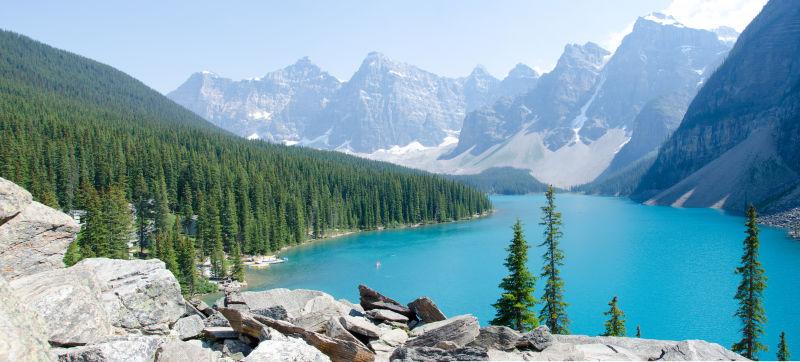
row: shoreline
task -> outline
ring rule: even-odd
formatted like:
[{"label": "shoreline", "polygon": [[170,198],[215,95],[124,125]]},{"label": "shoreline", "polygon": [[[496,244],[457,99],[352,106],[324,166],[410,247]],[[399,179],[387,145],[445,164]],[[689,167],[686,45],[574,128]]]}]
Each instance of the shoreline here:
[{"label": "shoreline", "polygon": [[[490,216],[497,211],[495,208],[480,214],[476,214],[466,218],[441,222],[406,224],[395,227],[381,227],[369,230],[348,230],[335,232],[316,239],[310,239],[299,244],[284,246],[270,255],[257,256],[255,255],[242,255],[242,259],[260,257],[265,257],[270,256],[278,258],[280,253],[295,248],[313,245],[322,242],[360,233],[391,230],[412,229],[427,226],[446,224],[467,221],[471,221]],[[255,270],[268,269],[270,264],[263,266],[254,266],[250,264],[245,264],[245,281],[240,283],[244,290],[248,287],[247,277],[250,270]],[[209,297],[217,296],[224,292],[223,285],[216,281],[212,281],[220,286],[219,290],[214,292],[194,295],[191,297],[203,300],[211,299]],[[280,264],[281,262],[274,264]]]}]

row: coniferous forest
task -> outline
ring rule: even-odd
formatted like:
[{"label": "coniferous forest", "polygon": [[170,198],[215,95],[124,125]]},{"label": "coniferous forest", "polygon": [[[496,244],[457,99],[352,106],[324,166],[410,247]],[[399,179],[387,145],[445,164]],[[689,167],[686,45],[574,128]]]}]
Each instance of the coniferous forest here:
[{"label": "coniferous forest", "polygon": [[[1,31],[0,42],[0,175],[30,190],[37,201],[62,210],[87,210],[86,223],[91,222],[93,213],[122,218],[120,204],[133,205],[130,235],[138,235],[142,250],[154,246],[157,234],[167,235],[177,229],[193,238],[198,254],[213,257],[225,253],[263,254],[338,230],[368,229],[461,219],[490,210],[492,204],[484,194],[468,186],[427,173],[335,153],[245,140],[219,129],[118,70],[83,57],[48,46],[12,32]],[[123,255],[119,245],[94,245],[86,251],[99,256]]]}]

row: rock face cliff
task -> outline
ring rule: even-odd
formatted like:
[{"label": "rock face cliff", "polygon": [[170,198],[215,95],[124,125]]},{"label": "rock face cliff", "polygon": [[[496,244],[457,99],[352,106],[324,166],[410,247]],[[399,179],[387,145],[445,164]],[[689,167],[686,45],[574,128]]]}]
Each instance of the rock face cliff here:
[{"label": "rock face cliff", "polygon": [[25,275],[64,267],[63,258],[66,248],[74,239],[79,229],[79,225],[69,216],[32,200],[31,193],[7,180],[0,178],[0,276],[10,280]]},{"label": "rock face cliff", "polygon": [[[545,327],[522,334],[505,327],[490,326],[481,328],[476,318],[470,315],[448,317],[426,296],[404,304],[363,285],[359,287],[359,305],[318,291],[278,289],[256,292],[228,291],[212,308],[198,300],[187,302],[180,293],[179,283],[160,260],[117,260],[90,257],[68,268],[53,263],[44,268],[27,268],[13,274],[10,282],[0,275],[0,360],[18,361],[167,362],[192,361],[415,361],[568,359],[573,360],[611,359],[616,360],[739,360],[743,358],[718,345],[702,341],[661,341],[626,338],[551,335]],[[0,179],[0,210],[6,219],[31,203],[29,195],[12,183]],[[52,218],[38,219],[60,229],[72,223],[50,208]],[[50,243],[47,255],[63,254],[66,248],[58,238]],[[64,237],[74,239],[76,228]],[[23,239],[34,235],[14,234]],[[3,245],[0,252],[8,252],[8,245]]]},{"label": "rock face cliff", "polygon": [[748,203],[753,203],[763,212],[787,210],[800,204],[800,87],[800,6],[792,0],[773,0],[768,3],[742,34],[726,60],[708,80],[691,103],[680,126],[662,147],[652,167],[639,184],[636,197],[650,203],[692,207],[719,207],[736,211],[742,211]]}]

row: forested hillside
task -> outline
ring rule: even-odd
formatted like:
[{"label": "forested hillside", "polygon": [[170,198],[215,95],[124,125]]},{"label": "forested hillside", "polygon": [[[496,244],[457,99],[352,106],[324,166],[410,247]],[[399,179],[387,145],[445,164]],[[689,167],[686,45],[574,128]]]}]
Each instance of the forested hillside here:
[{"label": "forested hillside", "polygon": [[124,199],[136,206],[140,234],[146,236],[177,214],[184,220],[198,219],[185,225],[195,234],[197,247],[204,256],[221,243],[227,252],[235,245],[248,254],[266,253],[309,238],[321,237],[333,229],[364,229],[459,219],[486,211],[492,207],[487,197],[475,189],[442,177],[332,152],[325,152],[245,140],[220,130],[136,80],[111,67],[65,51],[59,50],[11,32],[0,32],[0,175],[30,190],[37,200],[62,210],[87,209],[89,203],[124,195]]}]

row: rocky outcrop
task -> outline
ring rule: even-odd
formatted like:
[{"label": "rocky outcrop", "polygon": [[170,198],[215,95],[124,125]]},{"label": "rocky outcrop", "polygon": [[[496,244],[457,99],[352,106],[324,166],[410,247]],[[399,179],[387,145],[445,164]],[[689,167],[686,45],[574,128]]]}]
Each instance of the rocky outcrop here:
[{"label": "rocky outcrop", "polygon": [[32,200],[29,192],[7,180],[0,178],[0,275],[9,280],[34,273],[65,267],[62,260],[68,246],[74,240],[80,226],[69,216]]},{"label": "rocky outcrop", "polygon": [[276,361],[299,362],[328,362],[332,360],[313,347],[309,345],[300,339],[295,338],[291,338],[286,341],[265,341],[259,344],[243,361],[248,362]]},{"label": "rocky outcrop", "polygon": [[108,338],[114,334],[114,326],[110,316],[103,306],[103,299],[100,284],[93,274],[80,269],[68,269],[47,271],[24,277],[12,281],[11,286],[19,297],[27,301],[27,305],[34,310],[44,319],[49,342],[54,345],[61,346],[76,346],[99,342]]},{"label": "rocky outcrop", "polygon": [[390,358],[393,361],[411,362],[414,361],[485,361],[490,359],[486,349],[481,347],[470,347],[465,347],[448,350],[432,347],[419,347],[415,348],[407,347],[403,347],[396,349]]},{"label": "rocky outcrop", "polygon": [[47,336],[44,322],[41,317],[27,307],[27,303],[23,303],[14,293],[6,281],[0,276],[0,361],[48,361],[53,359],[53,355],[47,342]]}]

